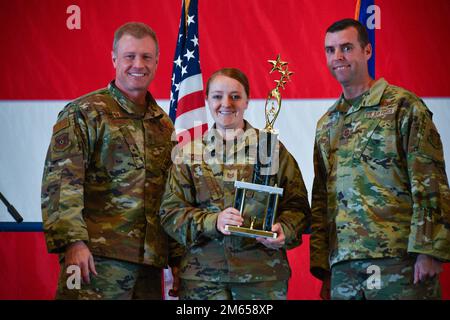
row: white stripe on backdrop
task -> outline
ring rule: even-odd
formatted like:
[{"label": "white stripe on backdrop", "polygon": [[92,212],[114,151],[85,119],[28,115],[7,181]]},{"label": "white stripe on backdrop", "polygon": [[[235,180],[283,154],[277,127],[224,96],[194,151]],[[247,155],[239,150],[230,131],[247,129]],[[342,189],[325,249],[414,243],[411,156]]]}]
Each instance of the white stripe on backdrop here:
[{"label": "white stripe on backdrop", "polygon": [[[3,100],[0,104],[0,190],[21,214],[26,222],[41,222],[40,197],[40,191],[43,166],[53,126],[56,120],[57,114],[68,101],[22,100],[7,101]],[[317,120],[333,103],[334,99],[284,99],[282,105],[282,109],[275,126],[280,132],[280,138],[299,163],[310,197],[313,177],[313,167],[312,160],[314,133]],[[430,98],[424,100],[434,114],[433,119],[440,133],[444,147],[447,174],[450,174],[450,102],[450,98]],[[250,101],[249,107],[246,113],[246,119],[255,127],[260,128],[264,127],[264,100],[259,99]],[[13,221],[3,204],[0,204],[0,222],[9,222]],[[158,100],[158,103],[168,112],[169,100]],[[212,125],[212,119],[208,111],[208,123]]]}]

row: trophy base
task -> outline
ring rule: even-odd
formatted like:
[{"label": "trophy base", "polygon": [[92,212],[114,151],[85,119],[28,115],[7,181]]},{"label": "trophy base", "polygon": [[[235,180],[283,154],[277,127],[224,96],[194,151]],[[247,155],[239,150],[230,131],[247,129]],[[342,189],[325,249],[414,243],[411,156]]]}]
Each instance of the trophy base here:
[{"label": "trophy base", "polygon": [[236,235],[255,238],[269,238],[273,239],[277,238],[277,233],[272,232],[268,231],[252,229],[244,227],[240,227],[229,225],[225,225],[225,230],[230,232],[231,234]]}]

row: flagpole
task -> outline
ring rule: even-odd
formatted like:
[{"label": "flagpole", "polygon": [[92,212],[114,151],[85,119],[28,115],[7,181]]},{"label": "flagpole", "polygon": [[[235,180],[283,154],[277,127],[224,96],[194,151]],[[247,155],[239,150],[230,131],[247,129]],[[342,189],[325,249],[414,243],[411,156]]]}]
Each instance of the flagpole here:
[{"label": "flagpole", "polygon": [[184,0],[184,4],[185,16],[185,27],[187,31],[187,20],[188,14],[190,3],[191,0]]},{"label": "flagpole", "polygon": [[355,20],[358,20],[359,21],[360,14],[361,2],[362,1],[358,0],[357,1],[355,9]]}]

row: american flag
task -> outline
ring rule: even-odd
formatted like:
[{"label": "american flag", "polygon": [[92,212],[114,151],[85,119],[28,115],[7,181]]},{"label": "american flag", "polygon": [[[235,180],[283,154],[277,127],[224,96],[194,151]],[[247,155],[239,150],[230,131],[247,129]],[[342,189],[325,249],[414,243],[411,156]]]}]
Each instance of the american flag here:
[{"label": "american flag", "polygon": [[174,60],[170,101],[170,109],[169,113],[170,117],[174,122],[179,142],[184,144],[189,141],[190,137],[195,138],[202,135],[207,129],[207,118],[205,104],[205,100],[203,94],[203,82],[199,58],[198,17],[198,0],[183,0],[179,30]]}]

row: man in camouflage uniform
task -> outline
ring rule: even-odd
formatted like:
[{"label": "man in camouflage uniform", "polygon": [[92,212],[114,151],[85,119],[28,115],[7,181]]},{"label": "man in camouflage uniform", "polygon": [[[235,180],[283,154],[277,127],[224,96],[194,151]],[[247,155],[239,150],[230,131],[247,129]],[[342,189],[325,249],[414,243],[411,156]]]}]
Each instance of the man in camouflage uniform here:
[{"label": "man in camouflage uniform", "polygon": [[[59,115],[53,133],[45,164],[42,191],[42,210],[45,235],[49,252],[63,254],[57,298],[66,299],[162,299],[161,280],[162,268],[168,264],[168,239],[161,226],[158,214],[160,201],[171,160],[173,124],[146,89],[155,76],[159,56],[158,43],[155,33],[147,25],[140,23],[128,23],[117,29],[114,38],[112,57],[117,77],[105,88],[86,95],[68,104]],[[70,280],[65,268],[72,265],[78,266],[82,276],[81,290],[74,289],[69,286]]]},{"label": "man in camouflage uniform", "polygon": [[325,45],[328,66],[332,74],[342,86],[343,94],[318,122],[315,139],[314,161],[315,173],[312,202],[311,271],[313,275],[324,281],[325,294],[331,277],[331,299],[434,299],[440,297],[438,274],[442,271],[441,263],[450,261],[450,194],[445,169],[441,139],[432,121],[432,114],[419,97],[401,88],[390,85],[383,79],[375,81],[369,77],[367,64],[372,52],[365,28],[356,20],[346,19],[335,23],[327,30]]}]

